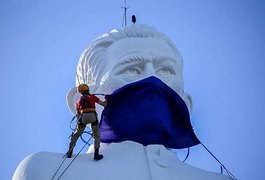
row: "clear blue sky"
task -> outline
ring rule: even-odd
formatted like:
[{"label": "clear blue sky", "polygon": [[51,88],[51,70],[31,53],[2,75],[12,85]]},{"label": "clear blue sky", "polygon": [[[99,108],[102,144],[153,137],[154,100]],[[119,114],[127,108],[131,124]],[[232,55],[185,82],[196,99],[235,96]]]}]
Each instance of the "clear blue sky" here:
[{"label": "clear blue sky", "polygon": [[[265,179],[264,171],[265,163],[264,129],[265,125],[265,70],[265,2],[261,0],[208,0],[127,0],[129,18],[134,13],[138,18],[137,23],[147,24],[155,27],[169,36],[179,49],[184,59],[184,74],[185,88],[191,95],[193,99],[194,109],[192,116],[192,123],[198,137],[221,161],[238,179],[243,180],[253,179],[258,180]],[[32,153],[43,151],[59,152],[63,153],[67,150],[69,130],[68,125],[72,115],[67,108],[65,98],[69,89],[75,85],[75,72],[78,59],[81,53],[94,38],[103,33],[122,26],[122,20],[123,12],[121,8],[124,4],[123,0],[108,1],[98,0],[93,1],[83,0],[76,1],[72,0],[1,0],[0,5],[0,113],[0,142],[1,146],[0,179],[9,180],[18,165],[24,158]],[[219,172],[218,163],[200,146],[191,148],[191,153],[187,163],[207,170]]]}]

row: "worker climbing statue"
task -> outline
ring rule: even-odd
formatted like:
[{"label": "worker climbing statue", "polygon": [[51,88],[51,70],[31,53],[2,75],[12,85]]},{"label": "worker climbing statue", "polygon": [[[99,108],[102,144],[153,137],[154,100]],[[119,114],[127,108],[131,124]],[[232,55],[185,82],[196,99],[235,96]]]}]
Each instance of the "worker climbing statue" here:
[{"label": "worker climbing statue", "polygon": [[100,137],[99,124],[97,116],[95,103],[97,103],[103,106],[106,106],[106,101],[102,101],[97,97],[95,95],[91,95],[89,91],[89,88],[87,84],[80,84],[77,89],[80,94],[82,94],[82,95],[78,100],[76,104],[76,113],[78,118],[76,128],[72,135],[71,136],[71,141],[69,145],[69,149],[66,155],[67,159],[72,157],[73,149],[76,144],[77,140],[84,131],[86,127],[87,124],[91,124],[92,134],[95,140],[94,141],[94,149],[95,147],[94,154],[94,160],[101,160],[104,156],[99,154],[100,142]]},{"label": "worker climbing statue", "polygon": [[[75,103],[80,96],[75,87],[81,84],[88,84],[91,94],[99,93],[108,95],[108,102],[100,117],[101,146],[102,152],[106,158],[97,163],[86,158],[77,158],[75,164],[80,163],[80,166],[71,166],[63,177],[67,180],[94,178],[98,180],[112,179],[141,180],[172,180],[176,179],[187,180],[220,180],[231,179],[228,176],[203,170],[184,163],[179,160],[172,148],[184,148],[194,146],[200,143],[193,130],[190,120],[190,114],[192,110],[192,103],[191,96],[184,91],[183,70],[183,59],[174,44],[166,35],[147,25],[133,25],[119,29],[115,29],[96,38],[81,55],[77,67],[76,86],[71,89],[67,96],[68,105],[72,113],[76,114]],[[32,172],[36,167],[44,171],[54,172],[56,168],[48,163],[58,164],[58,156],[51,154],[40,154],[36,153],[23,161],[14,176],[14,180],[21,178],[29,180],[38,179],[49,179],[49,177],[44,177],[42,173]],[[86,156],[93,154],[94,148],[92,144]],[[37,161],[39,156],[45,156],[47,161]],[[86,177],[83,173],[74,172],[88,172]],[[133,163],[133,168],[126,165]],[[37,164],[33,169],[32,164]],[[24,172],[20,171],[23,167]]]}]

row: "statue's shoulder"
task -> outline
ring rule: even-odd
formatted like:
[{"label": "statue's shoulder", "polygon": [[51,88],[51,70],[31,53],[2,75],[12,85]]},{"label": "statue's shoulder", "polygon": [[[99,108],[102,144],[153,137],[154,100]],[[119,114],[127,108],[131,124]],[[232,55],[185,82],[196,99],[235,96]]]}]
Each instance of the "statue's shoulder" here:
[{"label": "statue's shoulder", "polygon": [[[112,143],[102,146],[102,150],[101,152],[105,157],[99,161],[93,161],[93,152],[79,154],[77,157],[75,152],[72,158],[63,158],[64,154],[60,153],[46,152],[40,152],[29,155],[21,162],[17,168],[13,177],[13,180],[43,180],[52,179],[52,178],[56,172],[55,180],[59,177],[66,168],[67,169],[61,179],[68,180],[76,179],[80,180],[88,178],[101,180],[110,179],[143,180],[150,179],[150,175],[155,180],[170,180],[179,179],[192,180],[196,179],[211,180],[213,179],[218,180],[225,180],[229,179],[227,176],[216,173],[206,171],[187,164],[180,161],[175,153],[161,145],[152,145],[144,146],[138,143],[130,141],[126,141],[118,143]],[[67,168],[69,164],[71,165]]]},{"label": "statue's shoulder", "polygon": [[[82,153],[77,156],[74,153],[72,158],[65,158],[64,153],[43,152],[39,152],[30,155],[23,159],[16,169],[13,176],[13,180],[34,180],[38,179],[39,180],[43,180],[52,179],[52,178],[56,172],[54,179],[57,179],[63,172],[67,168],[63,176],[63,179],[68,180],[75,179],[75,178],[79,179],[83,179],[84,174],[78,172],[82,171],[85,172],[89,169],[92,172],[97,169],[96,163],[100,164],[100,162],[94,162],[92,153]],[[89,177],[94,177],[92,173]]]},{"label": "statue's shoulder", "polygon": [[45,175],[50,173],[50,169],[54,168],[58,162],[59,161],[63,159],[64,158],[62,158],[64,154],[49,152],[38,152],[33,154],[32,154],[23,159],[17,167],[13,176],[13,180],[18,180],[23,179],[28,180],[39,179],[43,179],[47,178]]}]

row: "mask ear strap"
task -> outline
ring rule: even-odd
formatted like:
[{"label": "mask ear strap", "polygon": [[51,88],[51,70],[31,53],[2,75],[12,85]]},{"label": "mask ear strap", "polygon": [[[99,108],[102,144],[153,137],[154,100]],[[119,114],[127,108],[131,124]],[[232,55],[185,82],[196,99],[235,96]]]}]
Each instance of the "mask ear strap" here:
[{"label": "mask ear strap", "polygon": [[189,156],[190,152],[190,147],[188,147],[188,149],[187,154],[185,158],[182,162],[185,162]]},{"label": "mask ear strap", "polygon": [[68,107],[72,113],[73,114],[75,115],[76,114],[75,103],[78,97],[77,96],[81,97],[80,96],[80,95],[77,91],[76,87],[74,87],[70,89],[67,94],[66,99]]},{"label": "mask ear strap", "polygon": [[182,96],[184,101],[186,104],[188,108],[190,115],[192,113],[193,103],[192,104],[192,99],[190,95],[191,94],[189,94],[185,92],[183,92],[183,96]]}]

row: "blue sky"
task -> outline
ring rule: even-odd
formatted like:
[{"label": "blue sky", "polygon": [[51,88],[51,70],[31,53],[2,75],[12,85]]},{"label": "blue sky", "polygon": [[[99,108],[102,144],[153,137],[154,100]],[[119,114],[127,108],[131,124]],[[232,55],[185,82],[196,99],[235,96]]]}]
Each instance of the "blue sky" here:
[{"label": "blue sky", "polygon": [[[179,49],[184,59],[184,78],[186,91],[190,93],[193,99],[193,105],[192,124],[198,137],[221,161],[238,179],[245,180],[251,179],[260,180],[265,179],[263,171],[265,165],[264,144],[265,134],[263,130],[265,126],[265,78],[265,3],[260,0],[229,0],[217,1],[189,0],[185,1],[175,0],[127,0],[128,10],[128,20],[133,13],[137,16],[137,23],[146,24],[155,27],[169,36]],[[110,1],[60,0],[27,0],[23,1],[13,0],[2,0],[0,4],[0,67],[0,102],[1,124],[0,129],[1,143],[0,179],[11,179],[13,173],[21,160],[31,153],[43,151],[60,152],[64,153],[68,146],[68,136],[70,132],[68,124],[72,117],[67,107],[65,98],[69,89],[75,85],[75,72],[78,59],[81,53],[95,37],[101,34],[122,26],[123,11],[120,7],[125,5],[123,0]],[[218,163],[200,146],[191,148],[191,153],[187,163],[207,170],[219,172]]]}]

